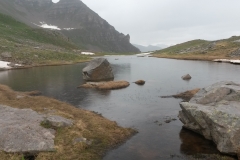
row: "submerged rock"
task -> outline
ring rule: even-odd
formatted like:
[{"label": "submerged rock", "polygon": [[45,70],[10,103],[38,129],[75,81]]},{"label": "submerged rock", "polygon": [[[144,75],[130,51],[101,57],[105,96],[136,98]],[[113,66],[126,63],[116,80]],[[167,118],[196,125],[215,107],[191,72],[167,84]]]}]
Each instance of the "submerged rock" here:
[{"label": "submerged rock", "polygon": [[145,81],[143,80],[139,80],[133,83],[140,85],[144,85],[145,83]]},{"label": "submerged rock", "polygon": [[185,102],[179,103],[182,109],[179,113],[179,118],[185,126],[182,127],[189,129],[202,135],[207,139],[214,141],[216,144],[219,151],[223,153],[236,155],[240,147],[240,88],[240,84],[236,84],[232,82],[219,82],[208,87],[201,89],[189,102]]},{"label": "submerged rock", "polygon": [[102,81],[113,80],[114,78],[114,77],[111,66],[107,59],[103,58],[98,58],[89,62],[87,66],[82,70],[83,78],[84,80],[89,81]]},{"label": "submerged rock", "polygon": [[23,153],[34,154],[39,152],[50,151],[55,151],[54,140],[55,136],[52,128],[45,128],[41,126],[43,121],[46,120],[52,125],[59,126],[67,126],[72,125],[72,121],[59,116],[55,116],[47,115],[40,114],[30,109],[22,109],[12,108],[8,106],[0,105],[0,150],[3,151],[13,153]]},{"label": "submerged rock", "polygon": [[181,77],[183,78],[181,79],[186,80],[190,80],[192,77],[188,74]]}]

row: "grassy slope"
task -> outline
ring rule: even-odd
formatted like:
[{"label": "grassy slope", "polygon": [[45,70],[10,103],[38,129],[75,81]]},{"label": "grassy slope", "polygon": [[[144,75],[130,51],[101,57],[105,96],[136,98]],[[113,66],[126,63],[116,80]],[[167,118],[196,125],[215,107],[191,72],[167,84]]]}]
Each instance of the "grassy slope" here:
[{"label": "grassy slope", "polygon": [[223,58],[232,59],[240,58],[240,57],[231,57],[230,54],[234,51],[240,48],[240,43],[238,42],[234,42],[232,41],[239,40],[240,38],[239,36],[235,36],[228,39],[226,39],[215,41],[195,40],[176,45],[162,50],[157,51],[153,54],[155,57],[164,58],[184,59],[195,60],[210,60]]},{"label": "grassy slope", "polygon": [[[30,108],[40,113],[44,113],[49,110],[55,114],[65,117],[74,121],[74,125],[72,127],[59,129],[57,130],[56,135],[55,141],[56,151],[52,152],[41,153],[37,156],[36,160],[76,160],[74,159],[83,160],[94,160],[101,159],[106,152],[106,151],[119,144],[123,142],[135,133],[135,131],[129,128],[123,128],[118,126],[116,122],[109,121],[100,115],[96,114],[92,112],[77,108],[63,102],[58,101],[54,99],[41,96],[37,96],[33,97],[26,93],[20,92],[16,92],[12,90],[6,86],[0,84],[0,98],[1,104],[21,109],[26,108]],[[23,155],[19,154],[8,154],[0,151],[0,160],[20,160]],[[92,140],[92,144],[88,145],[83,143],[74,144],[73,139],[83,137],[89,139],[87,140]],[[16,95],[21,95],[25,97],[20,99]]]},{"label": "grassy slope", "polygon": [[29,65],[50,64],[84,61],[88,59],[87,57],[74,53],[73,50],[77,50],[78,48],[59,32],[55,31],[40,29],[35,29],[28,26],[6,15],[0,14],[0,53],[5,52],[12,52],[12,58],[8,59],[3,59],[15,62]]}]

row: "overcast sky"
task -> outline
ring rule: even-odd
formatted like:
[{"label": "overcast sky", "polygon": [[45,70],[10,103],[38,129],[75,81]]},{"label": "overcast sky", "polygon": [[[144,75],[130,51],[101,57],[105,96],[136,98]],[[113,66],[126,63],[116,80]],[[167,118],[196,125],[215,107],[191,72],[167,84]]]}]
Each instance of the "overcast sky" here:
[{"label": "overcast sky", "polygon": [[240,35],[240,0],[82,0],[87,6],[97,13],[104,19],[114,26],[116,30],[125,34],[130,34],[132,43],[144,45],[155,44],[164,44],[171,45],[195,39],[200,39],[213,40],[230,37],[234,35]]}]

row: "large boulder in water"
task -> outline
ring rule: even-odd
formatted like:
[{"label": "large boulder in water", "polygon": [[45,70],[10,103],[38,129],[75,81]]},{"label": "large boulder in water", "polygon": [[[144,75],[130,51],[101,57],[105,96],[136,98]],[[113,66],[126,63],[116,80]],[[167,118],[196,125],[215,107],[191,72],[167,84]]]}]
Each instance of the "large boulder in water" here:
[{"label": "large boulder in water", "polygon": [[98,59],[94,59],[88,63],[88,64],[82,71],[83,75],[83,79],[87,81],[102,81],[113,80],[114,78],[114,77],[111,66],[107,59],[103,58],[96,58]]},{"label": "large boulder in water", "polygon": [[235,154],[239,153],[240,145],[240,88],[240,84],[236,84],[232,82],[219,82],[208,87],[201,89],[189,102],[185,102],[179,103],[182,109],[179,113],[179,118],[183,123],[185,128],[189,129],[202,135],[207,139],[211,140],[215,142],[219,151],[223,153],[230,154]]}]

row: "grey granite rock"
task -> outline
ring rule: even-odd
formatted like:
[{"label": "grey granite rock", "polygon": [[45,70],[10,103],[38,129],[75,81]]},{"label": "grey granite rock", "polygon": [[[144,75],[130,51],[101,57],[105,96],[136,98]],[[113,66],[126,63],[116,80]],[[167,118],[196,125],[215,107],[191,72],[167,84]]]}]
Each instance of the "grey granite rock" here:
[{"label": "grey granite rock", "polygon": [[96,58],[89,62],[87,66],[82,70],[83,78],[84,80],[91,81],[100,81],[113,80],[114,78],[114,77],[111,66],[107,59],[103,58]]},{"label": "grey granite rock", "polygon": [[54,133],[55,133],[53,129],[48,129],[41,126],[41,122],[47,119],[53,124],[58,127],[62,127],[72,125],[72,121],[69,120],[62,117],[57,116],[53,116],[40,114],[30,109],[22,109],[12,108],[8,106],[0,105],[0,151],[19,153],[36,153],[46,151],[54,151],[54,137],[55,139]]},{"label": "grey granite rock", "polygon": [[179,118],[182,122],[185,128],[189,129],[202,135],[207,139],[212,140],[216,144],[219,151],[223,153],[236,155],[240,147],[240,89],[240,85],[232,82],[221,82],[212,85],[208,87],[202,89],[188,102],[184,102],[180,103],[181,109],[182,109],[179,113]]}]

